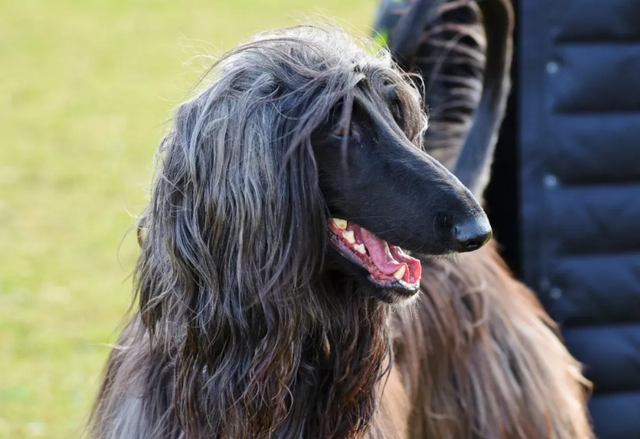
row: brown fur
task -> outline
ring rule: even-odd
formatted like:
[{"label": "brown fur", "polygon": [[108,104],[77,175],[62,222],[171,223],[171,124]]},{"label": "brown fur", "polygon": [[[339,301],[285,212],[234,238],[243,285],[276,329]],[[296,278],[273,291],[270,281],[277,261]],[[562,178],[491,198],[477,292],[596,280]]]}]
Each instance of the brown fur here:
[{"label": "brown fur", "polygon": [[425,262],[422,284],[423,294],[413,309],[396,311],[394,318],[396,365],[401,371],[412,405],[409,423],[412,438],[592,438],[585,407],[587,383],[581,375],[579,365],[570,355],[557,337],[557,329],[530,290],[512,278],[493,245],[489,245],[478,251],[460,256],[458,260],[433,260]]}]

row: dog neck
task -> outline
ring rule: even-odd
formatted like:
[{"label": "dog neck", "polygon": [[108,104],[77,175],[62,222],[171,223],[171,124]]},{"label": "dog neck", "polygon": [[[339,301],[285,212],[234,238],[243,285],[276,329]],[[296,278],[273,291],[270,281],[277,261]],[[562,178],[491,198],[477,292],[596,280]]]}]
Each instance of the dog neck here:
[{"label": "dog neck", "polygon": [[325,277],[324,284],[318,288],[325,293],[325,315],[322,320],[314,319],[307,329],[307,335],[304,340],[295,380],[292,384],[289,414],[279,429],[277,437],[340,438],[361,437],[369,428],[380,399],[381,381],[389,370],[391,361],[388,330],[389,307],[365,294],[359,285],[339,274]]},{"label": "dog neck", "polygon": [[292,303],[289,310],[281,310],[283,314],[305,312],[287,322],[286,330],[296,321],[297,327],[285,334],[265,330],[266,325],[259,324],[251,338],[243,341],[209,340],[206,350],[197,338],[203,334],[190,335],[188,328],[176,361],[176,388],[177,400],[190,402],[176,409],[182,425],[188,437],[281,438],[301,437],[308,438],[346,438],[359,437],[367,431],[379,403],[381,381],[390,368],[390,351],[388,331],[388,306],[365,295],[357,284],[340,276],[324,276],[315,287],[315,305],[305,306],[303,297],[298,303]]}]

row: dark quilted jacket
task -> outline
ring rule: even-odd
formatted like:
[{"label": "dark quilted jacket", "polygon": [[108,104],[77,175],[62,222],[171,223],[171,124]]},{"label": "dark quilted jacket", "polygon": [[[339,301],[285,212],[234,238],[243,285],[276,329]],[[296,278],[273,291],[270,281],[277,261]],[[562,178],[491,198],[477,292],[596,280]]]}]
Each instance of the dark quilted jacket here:
[{"label": "dark quilted jacket", "polygon": [[561,323],[568,348],[585,366],[585,374],[594,382],[594,394],[590,406],[598,439],[640,439],[640,2],[636,0],[525,0],[520,3],[519,26],[519,150],[521,199],[522,267],[525,281],[535,288],[552,316]]}]

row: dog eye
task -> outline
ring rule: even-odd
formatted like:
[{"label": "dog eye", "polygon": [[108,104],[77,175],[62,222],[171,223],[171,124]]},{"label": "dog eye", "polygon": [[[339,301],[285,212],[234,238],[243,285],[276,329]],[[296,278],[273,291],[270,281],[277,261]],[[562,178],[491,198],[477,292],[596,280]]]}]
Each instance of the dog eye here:
[{"label": "dog eye", "polygon": [[337,137],[344,137],[346,134],[346,130],[344,126],[341,125],[336,128],[333,129],[332,134]]},{"label": "dog eye", "polygon": [[329,122],[332,135],[340,138],[345,136],[347,131],[343,119],[342,121],[343,105],[343,101],[341,98],[334,106],[331,110],[329,116]]}]

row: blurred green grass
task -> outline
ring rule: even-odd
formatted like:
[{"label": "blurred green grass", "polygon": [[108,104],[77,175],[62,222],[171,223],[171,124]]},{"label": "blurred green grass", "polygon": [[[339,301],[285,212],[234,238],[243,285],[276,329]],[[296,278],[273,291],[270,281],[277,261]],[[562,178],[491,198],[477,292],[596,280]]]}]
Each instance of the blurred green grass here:
[{"label": "blurred green grass", "polygon": [[338,22],[355,32],[367,35],[376,1],[372,0],[254,0],[214,1],[192,0],[24,0],[0,2],[0,438],[79,438],[105,360],[130,301],[131,285],[129,277],[138,251],[132,234],[119,244],[134,219],[128,212],[139,213],[144,205],[152,173],[151,158],[174,105],[186,99],[203,66],[188,62],[195,54],[226,49],[259,30],[294,24],[301,18],[339,17]]}]

